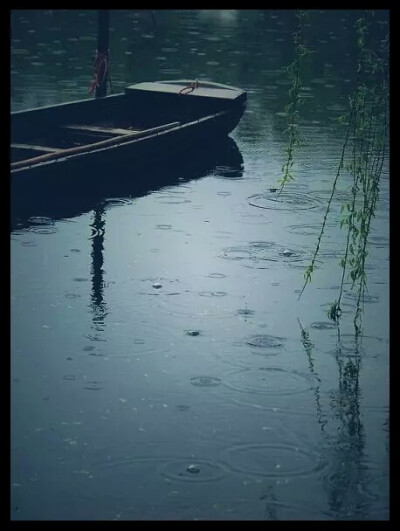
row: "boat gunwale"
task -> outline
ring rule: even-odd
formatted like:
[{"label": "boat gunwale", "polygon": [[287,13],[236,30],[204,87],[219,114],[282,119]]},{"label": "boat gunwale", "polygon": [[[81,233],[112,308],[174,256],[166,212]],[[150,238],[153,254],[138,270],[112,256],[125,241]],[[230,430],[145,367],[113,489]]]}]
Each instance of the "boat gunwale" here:
[{"label": "boat gunwale", "polygon": [[[192,83],[197,83],[198,87],[215,88],[220,88],[227,89],[240,92],[245,92],[238,87],[234,86],[206,80],[201,80],[177,79],[172,80],[166,80],[156,81],[152,83],[159,84],[180,84],[178,85],[186,84],[188,85]],[[135,85],[130,85],[133,86]]]},{"label": "boat gunwale", "polygon": [[72,106],[80,104],[91,105],[95,105],[105,101],[109,101],[112,97],[113,99],[120,98],[125,98],[126,94],[123,92],[121,93],[113,94],[97,99],[89,98],[59,103],[37,107],[15,111],[10,112],[11,119],[14,116],[20,116],[25,114],[34,113],[41,111],[52,110],[52,109],[56,110],[65,107]]},{"label": "boat gunwale", "polygon": [[[26,114],[53,109],[56,110],[65,107],[82,104],[89,105],[97,105],[113,99],[121,98],[122,99],[129,97],[127,94],[126,89],[129,88],[139,87],[142,83],[148,83],[165,85],[170,84],[186,84],[195,83],[195,80],[178,79],[180,80],[166,80],[142,82],[136,83],[125,87],[125,91],[105,96],[101,98],[88,98],[58,103],[14,111],[11,111],[10,116],[20,116]],[[199,81],[199,87],[208,85],[212,88],[221,88],[237,92],[238,96],[246,92],[246,91],[238,87],[209,81]]]}]

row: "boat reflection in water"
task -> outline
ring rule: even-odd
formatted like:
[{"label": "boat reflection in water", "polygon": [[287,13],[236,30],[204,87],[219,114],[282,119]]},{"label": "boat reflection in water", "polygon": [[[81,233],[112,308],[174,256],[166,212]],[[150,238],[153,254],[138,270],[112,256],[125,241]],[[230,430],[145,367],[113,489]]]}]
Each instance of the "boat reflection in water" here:
[{"label": "boat reflection in water", "polygon": [[65,172],[49,175],[44,175],[31,180],[11,179],[11,230],[22,229],[30,226],[30,217],[44,217],[56,221],[60,219],[75,217],[99,208],[110,198],[134,198],[144,196],[165,186],[176,185],[206,176],[211,173],[228,178],[241,178],[243,171],[243,158],[234,140],[229,137],[222,137],[211,145],[187,151],[184,157],[177,158],[158,164],[149,160],[149,167],[134,168],[127,163],[118,167],[109,167],[92,172]]},{"label": "boat reflection in water", "polygon": [[95,174],[78,173],[73,175],[67,173],[43,177],[34,182],[11,182],[11,230],[23,230],[37,224],[41,217],[48,223],[63,219],[75,217],[93,211],[91,226],[92,235],[91,264],[91,302],[94,332],[101,332],[104,328],[104,321],[107,311],[104,296],[103,264],[104,238],[106,227],[106,201],[111,198],[130,199],[144,196],[165,186],[177,185],[212,174],[219,178],[241,179],[243,174],[243,158],[234,140],[229,137],[224,137],[206,149],[188,151],[185,157],[174,160],[163,166],[152,164],[152,168],[143,168],[138,171],[127,165],[112,170],[108,168]]}]

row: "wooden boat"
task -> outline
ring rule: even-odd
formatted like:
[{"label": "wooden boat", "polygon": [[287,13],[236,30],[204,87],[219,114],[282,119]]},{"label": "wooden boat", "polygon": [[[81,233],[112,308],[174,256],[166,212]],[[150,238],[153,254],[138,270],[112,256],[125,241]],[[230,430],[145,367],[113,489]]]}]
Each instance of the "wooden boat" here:
[{"label": "wooden boat", "polygon": [[210,82],[194,82],[186,80],[146,82],[128,86],[123,93],[95,99],[84,100],[11,113],[11,173],[14,179],[18,176],[31,176],[49,172],[53,175],[61,170],[88,170],[96,166],[115,165],[127,160],[134,165],[148,165],[199,144],[209,144],[232,131],[241,119],[246,105],[246,92],[236,87]]}]

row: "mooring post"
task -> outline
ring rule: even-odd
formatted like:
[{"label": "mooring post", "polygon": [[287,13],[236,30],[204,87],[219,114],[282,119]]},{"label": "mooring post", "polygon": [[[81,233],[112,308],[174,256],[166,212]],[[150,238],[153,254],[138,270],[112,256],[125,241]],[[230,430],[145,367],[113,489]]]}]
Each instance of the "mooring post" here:
[{"label": "mooring post", "polygon": [[105,71],[103,70],[104,75],[100,77],[98,85],[96,87],[95,98],[106,96],[107,90],[107,82],[109,78],[109,59],[108,55],[109,47],[109,10],[98,10],[98,37],[97,54],[99,58],[104,58],[103,64],[107,70]]}]

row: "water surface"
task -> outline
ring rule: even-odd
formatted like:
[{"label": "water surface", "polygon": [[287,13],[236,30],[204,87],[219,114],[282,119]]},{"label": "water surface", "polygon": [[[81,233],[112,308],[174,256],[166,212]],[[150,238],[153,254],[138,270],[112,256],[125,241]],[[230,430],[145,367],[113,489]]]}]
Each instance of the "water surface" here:
[{"label": "water surface", "polygon": [[[295,179],[277,199],[275,191],[283,162],[282,112],[289,89],[285,69],[292,57],[291,36],[296,20],[292,11],[186,11],[112,11],[111,16],[111,57],[113,89],[118,92],[128,83],[154,79],[193,77],[236,85],[248,91],[248,108],[232,137],[209,149],[164,166],[136,172],[134,167],[116,168],[115,175],[90,175],[80,189],[39,186],[32,190],[12,188],[11,223],[11,519],[22,520],[388,520],[389,509],[389,173],[385,167],[380,187],[381,198],[371,232],[363,337],[355,338],[352,324],[356,301],[349,289],[344,298],[340,328],[327,319],[327,309],[337,296],[341,273],[338,264],[346,237],[339,227],[340,206],[349,194],[350,179],[343,176],[328,222],[314,278],[299,301],[298,294],[317,239],[344,137],[336,118],[346,109],[349,86],[354,74],[355,49],[350,29],[358,13],[346,11],[313,11],[312,44],[317,51],[302,82],[306,96],[301,127],[308,141],[296,152]],[[32,10],[11,13],[11,107],[16,110],[87,97],[96,42],[96,12],[87,11]],[[379,12],[382,32],[387,29],[387,12]]]}]

